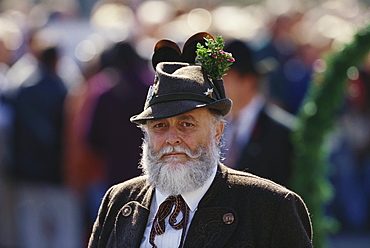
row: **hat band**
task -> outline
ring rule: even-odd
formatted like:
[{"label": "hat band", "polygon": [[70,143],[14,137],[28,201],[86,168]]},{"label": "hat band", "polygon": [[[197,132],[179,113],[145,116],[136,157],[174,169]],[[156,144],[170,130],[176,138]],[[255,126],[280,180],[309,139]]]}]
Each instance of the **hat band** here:
[{"label": "hat band", "polygon": [[167,94],[159,96],[155,96],[150,100],[149,105],[150,106],[151,106],[158,103],[165,102],[173,101],[188,100],[198,101],[206,103],[210,103],[215,101],[215,99],[206,96],[198,95],[200,94],[190,93],[185,92],[183,93],[179,93]]}]

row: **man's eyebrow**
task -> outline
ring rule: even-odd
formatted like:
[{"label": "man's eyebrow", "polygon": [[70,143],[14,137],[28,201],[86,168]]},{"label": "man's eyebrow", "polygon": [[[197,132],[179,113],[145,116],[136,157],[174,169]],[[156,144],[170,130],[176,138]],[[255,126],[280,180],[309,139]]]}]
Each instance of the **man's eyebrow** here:
[{"label": "man's eyebrow", "polygon": [[193,117],[195,116],[188,114],[190,115],[182,115],[177,117],[178,120],[191,120],[197,122],[199,122]]}]

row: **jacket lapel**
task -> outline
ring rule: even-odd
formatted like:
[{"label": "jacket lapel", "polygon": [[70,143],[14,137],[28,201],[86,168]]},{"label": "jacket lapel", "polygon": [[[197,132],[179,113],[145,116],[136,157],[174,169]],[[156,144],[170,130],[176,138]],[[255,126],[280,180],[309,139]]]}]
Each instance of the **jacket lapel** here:
[{"label": "jacket lapel", "polygon": [[115,225],[114,234],[115,239],[116,247],[139,247],[144,233],[147,221],[149,214],[149,210],[141,205],[137,202],[129,202],[122,208],[117,216]]},{"label": "jacket lapel", "polygon": [[127,203],[121,208],[116,217],[115,226],[113,231],[114,243],[115,245],[112,247],[125,247],[130,248],[139,247],[141,243],[142,239],[146,226],[150,211],[150,205],[153,193],[153,189],[151,187],[146,193],[142,202],[136,201],[131,201]]}]

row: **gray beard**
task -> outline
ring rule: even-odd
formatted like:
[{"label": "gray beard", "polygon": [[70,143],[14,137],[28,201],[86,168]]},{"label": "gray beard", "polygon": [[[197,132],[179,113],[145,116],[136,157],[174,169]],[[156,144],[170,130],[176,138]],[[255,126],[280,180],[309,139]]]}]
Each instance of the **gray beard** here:
[{"label": "gray beard", "polygon": [[[177,195],[188,192],[191,192],[202,187],[207,180],[212,176],[214,167],[216,166],[220,158],[220,150],[213,139],[208,146],[209,147],[200,146],[194,154],[189,150],[183,147],[177,146],[169,146],[164,148],[157,153],[153,153],[153,149],[149,147],[148,143],[144,140],[142,147],[143,151],[141,162],[142,169],[145,175],[148,175],[148,182],[154,187],[163,193],[171,195]],[[184,163],[175,158],[170,158],[165,160],[161,159],[163,155],[170,152],[184,152],[190,159]]]}]

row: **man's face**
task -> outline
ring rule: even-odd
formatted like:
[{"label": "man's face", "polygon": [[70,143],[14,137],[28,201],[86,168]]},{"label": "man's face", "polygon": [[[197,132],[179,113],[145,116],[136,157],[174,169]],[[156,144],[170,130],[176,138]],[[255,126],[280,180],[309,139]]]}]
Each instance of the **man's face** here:
[{"label": "man's face", "polygon": [[[216,127],[216,131],[213,135],[209,131],[214,128],[214,124],[213,117],[207,108],[199,108],[174,117],[158,120],[148,121],[147,125],[147,129],[149,146],[152,147],[154,153],[158,153],[162,149],[169,146],[178,146],[189,149],[192,153],[196,152],[199,146],[208,146],[210,140],[214,140],[219,141],[223,130],[223,126],[220,122]],[[159,159],[165,161],[166,159],[175,158],[181,162],[185,162],[189,160],[189,158],[184,152],[169,152]]]},{"label": "man's face", "polygon": [[219,159],[219,149],[217,145],[221,137],[223,129],[223,123],[220,121],[215,122],[214,118],[206,108],[201,108],[173,117],[159,120],[149,121],[145,127],[147,135],[143,145],[143,155],[141,163],[145,174],[149,176],[149,182],[163,192],[175,195],[194,190],[202,186],[210,176]]}]

